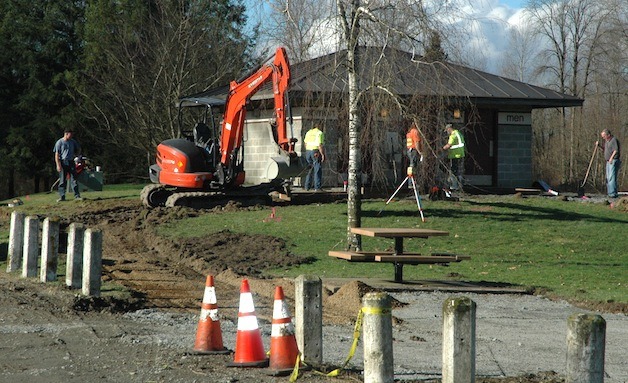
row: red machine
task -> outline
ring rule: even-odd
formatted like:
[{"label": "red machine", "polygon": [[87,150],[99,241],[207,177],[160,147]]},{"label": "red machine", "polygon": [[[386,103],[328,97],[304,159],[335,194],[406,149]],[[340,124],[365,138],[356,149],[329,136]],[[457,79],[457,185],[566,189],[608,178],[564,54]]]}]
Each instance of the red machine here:
[{"label": "red machine", "polygon": [[[157,146],[156,163],[149,168],[150,179],[155,185],[148,185],[142,192],[142,200],[146,206],[166,206],[187,205],[189,200],[215,196],[219,193],[224,196],[227,191],[242,197],[254,192],[258,194],[287,186],[285,178],[295,175],[301,168],[300,162],[294,150],[296,139],[288,137],[287,121],[286,114],[289,113],[288,90],[290,79],[290,71],[288,59],[284,48],[278,48],[272,62],[264,65],[243,80],[231,81],[226,102],[213,97],[200,95],[182,98],[179,103],[180,121],[183,108],[203,108],[204,112],[202,120],[195,125],[191,135],[183,133],[186,138],[170,139],[162,142]],[[271,80],[274,96],[274,117],[271,123],[281,157],[272,158],[276,163],[271,182],[248,189],[241,187],[245,180],[242,145],[247,101],[266,83]],[[214,111],[224,105],[224,113],[220,131],[216,129]]]}]

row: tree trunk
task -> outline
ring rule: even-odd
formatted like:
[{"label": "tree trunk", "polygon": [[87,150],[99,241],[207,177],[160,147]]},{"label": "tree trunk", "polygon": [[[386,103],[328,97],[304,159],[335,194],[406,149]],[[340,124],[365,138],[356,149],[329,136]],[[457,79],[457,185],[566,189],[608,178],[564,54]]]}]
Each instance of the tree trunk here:
[{"label": "tree trunk", "polygon": [[360,117],[359,102],[359,93],[357,71],[359,67],[358,57],[356,54],[359,36],[359,23],[357,14],[360,4],[360,0],[353,0],[352,3],[351,17],[352,23],[347,25],[345,32],[347,47],[347,59],[349,94],[349,102],[348,106],[349,120],[348,132],[349,138],[348,188],[347,217],[348,217],[347,236],[347,249],[361,250],[361,236],[351,233],[351,228],[361,226],[361,156],[359,140],[359,135],[362,121]]},{"label": "tree trunk", "polygon": [[[348,176],[348,192],[347,215],[348,219],[347,236],[347,247],[350,249],[361,250],[361,240],[360,236],[352,233],[351,228],[361,226],[361,156],[359,144],[359,130],[361,122],[360,120],[357,93],[357,77],[354,71],[350,70],[348,75],[349,85],[349,153]],[[347,54],[353,56],[354,52],[349,52]],[[348,57],[350,63],[353,60]]]}]

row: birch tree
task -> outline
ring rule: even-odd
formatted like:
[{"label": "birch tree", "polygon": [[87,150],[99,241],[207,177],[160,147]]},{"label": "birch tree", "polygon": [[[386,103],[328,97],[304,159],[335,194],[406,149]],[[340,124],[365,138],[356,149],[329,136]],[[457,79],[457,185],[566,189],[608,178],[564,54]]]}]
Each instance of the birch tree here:
[{"label": "birch tree", "polygon": [[526,82],[530,83],[535,81],[536,75],[534,67],[540,53],[538,36],[536,36],[528,25],[524,25],[520,27],[514,26],[508,30],[508,40],[510,48],[505,55],[501,67],[501,73],[507,77],[515,79],[522,82]]}]

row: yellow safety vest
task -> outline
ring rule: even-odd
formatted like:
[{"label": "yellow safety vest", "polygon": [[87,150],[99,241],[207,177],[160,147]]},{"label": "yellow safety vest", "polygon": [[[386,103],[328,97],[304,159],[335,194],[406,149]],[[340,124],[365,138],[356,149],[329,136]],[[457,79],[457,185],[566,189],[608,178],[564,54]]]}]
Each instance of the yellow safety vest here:
[{"label": "yellow safety vest", "polygon": [[306,146],[306,150],[312,150],[319,149],[320,146],[324,144],[324,133],[317,128],[314,128],[309,130],[306,134],[304,138],[304,142]]},{"label": "yellow safety vest", "polygon": [[448,158],[461,158],[465,157],[465,145],[463,137],[458,130],[453,130],[448,140],[448,144],[451,145],[448,151]]}]

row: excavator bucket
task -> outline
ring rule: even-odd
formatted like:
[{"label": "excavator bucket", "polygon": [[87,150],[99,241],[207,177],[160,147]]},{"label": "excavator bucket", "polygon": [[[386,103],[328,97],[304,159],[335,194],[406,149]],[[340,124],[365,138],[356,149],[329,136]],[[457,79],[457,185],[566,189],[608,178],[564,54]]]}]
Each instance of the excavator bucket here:
[{"label": "excavator bucket", "polygon": [[303,158],[298,156],[292,157],[285,155],[279,155],[281,156],[271,157],[267,162],[265,177],[270,181],[278,179],[287,179],[299,176],[303,173],[306,168]]}]

